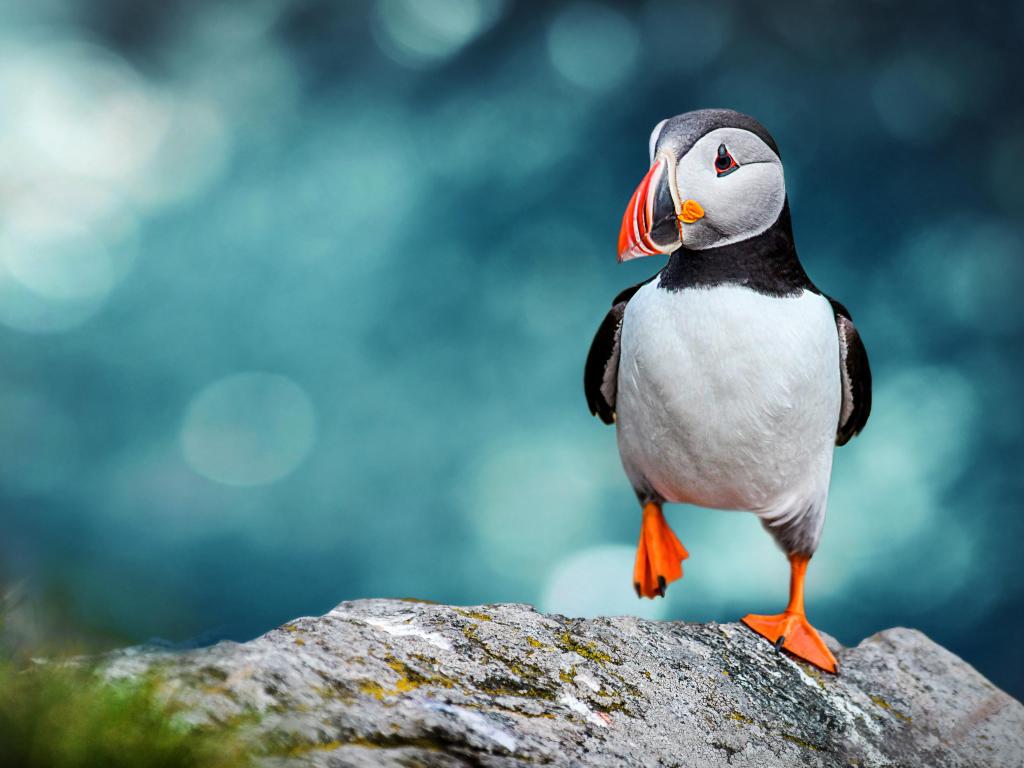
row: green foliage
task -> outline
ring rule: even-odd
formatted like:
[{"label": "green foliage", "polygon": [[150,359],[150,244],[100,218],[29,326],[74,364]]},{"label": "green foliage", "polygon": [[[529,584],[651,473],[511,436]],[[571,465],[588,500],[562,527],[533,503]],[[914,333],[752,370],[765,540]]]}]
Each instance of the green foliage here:
[{"label": "green foliage", "polygon": [[106,682],[91,669],[53,663],[35,664],[22,668],[10,661],[0,660],[0,752],[6,765],[28,768],[201,768],[236,768],[250,764],[239,737],[230,729],[201,728],[187,725],[178,716],[177,707],[158,698],[156,680]]}]

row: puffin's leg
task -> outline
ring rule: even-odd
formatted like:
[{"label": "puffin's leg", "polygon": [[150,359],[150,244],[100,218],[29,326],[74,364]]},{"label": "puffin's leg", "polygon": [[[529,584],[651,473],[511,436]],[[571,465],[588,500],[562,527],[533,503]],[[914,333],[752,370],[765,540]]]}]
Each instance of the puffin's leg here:
[{"label": "puffin's leg", "polygon": [[659,595],[663,597],[667,584],[682,577],[681,561],[688,557],[688,553],[665,521],[660,504],[655,502],[648,502],[644,505],[640,537],[638,543],[633,580],[638,596],[652,598]]},{"label": "puffin's leg", "polygon": [[783,613],[771,616],[750,614],[741,619],[745,624],[775,644],[777,648],[784,648],[795,656],[833,674],[837,672],[837,661],[817,632],[807,620],[804,608],[804,579],[810,555],[789,555],[791,572],[789,604]]}]

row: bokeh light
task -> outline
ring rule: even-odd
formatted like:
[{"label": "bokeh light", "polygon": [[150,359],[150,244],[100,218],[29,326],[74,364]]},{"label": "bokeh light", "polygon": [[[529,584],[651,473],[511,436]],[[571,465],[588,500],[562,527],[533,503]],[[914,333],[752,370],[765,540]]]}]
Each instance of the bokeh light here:
[{"label": "bokeh light", "polygon": [[[483,452],[472,479],[465,487],[464,507],[467,521],[476,531],[481,549],[487,553],[494,569],[528,582],[538,582],[544,577],[540,565],[592,538],[602,494],[617,467],[607,461],[607,454],[576,450],[576,443],[541,434],[532,434],[517,441],[504,441],[493,449]],[[544,537],[536,537],[536,531],[545,530]],[[604,468],[595,475],[594,469]]]},{"label": "bokeh light", "polygon": [[374,30],[377,39],[385,52],[399,63],[414,67],[435,65],[455,54],[496,22],[503,8],[504,0],[378,0],[375,7]]},{"label": "bokeh light", "polygon": [[943,137],[951,129],[961,101],[957,89],[959,84],[948,69],[956,66],[955,62],[943,59],[942,61],[912,55],[887,62],[874,85],[874,100],[879,120],[897,138],[911,142],[931,142]]},{"label": "bokeh light", "polygon": [[299,465],[314,443],[316,424],[315,414],[309,398],[299,386],[286,377],[264,373],[239,373],[221,379],[205,387],[190,403],[181,432],[182,451],[187,462],[199,474],[227,485],[248,486],[270,483],[285,477]]},{"label": "bokeh light", "polygon": [[729,38],[732,27],[733,8],[725,3],[680,2],[676,0],[652,0],[645,5],[642,20],[643,37],[640,67],[644,70],[656,68],[669,72],[684,72],[694,76],[718,58]]},{"label": "bokeh light", "polygon": [[606,5],[590,2],[577,2],[561,10],[554,19],[548,33],[548,51],[554,68],[571,83],[588,90],[601,91],[610,89],[624,82],[635,66],[639,49],[639,37],[630,19],[622,13]]},{"label": "bokeh light", "polygon": [[638,601],[629,579],[623,579],[623,574],[632,573],[635,549],[627,545],[604,545],[573,552],[559,562],[552,570],[542,592],[538,605],[540,610],[578,617],[591,617],[613,615],[632,615],[650,619],[664,618],[667,612],[667,603],[663,599]]}]

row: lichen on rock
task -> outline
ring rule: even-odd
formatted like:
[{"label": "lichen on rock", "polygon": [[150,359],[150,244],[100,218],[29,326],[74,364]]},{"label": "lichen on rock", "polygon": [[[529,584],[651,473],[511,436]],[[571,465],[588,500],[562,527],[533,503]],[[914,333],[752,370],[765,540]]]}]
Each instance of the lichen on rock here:
[{"label": "lichen on rock", "polygon": [[603,766],[1024,766],[1024,708],[961,660],[912,629],[888,629],[849,649],[828,640],[842,667],[837,678],[793,660],[741,625],[653,622],[627,617],[582,620],[538,613],[528,606],[511,604],[459,608],[423,602],[368,600],[344,603],[326,615],[295,620],[248,643],[224,643],[183,654],[133,649],[112,655],[104,666],[109,677],[136,677],[158,666],[171,694],[196,722],[246,722],[246,738],[265,765],[370,766],[524,766],[533,764]]}]

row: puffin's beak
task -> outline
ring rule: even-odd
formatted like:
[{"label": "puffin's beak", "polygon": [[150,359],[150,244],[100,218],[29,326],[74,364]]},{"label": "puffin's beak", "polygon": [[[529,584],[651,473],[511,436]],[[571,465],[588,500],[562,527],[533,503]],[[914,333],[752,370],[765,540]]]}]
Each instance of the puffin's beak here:
[{"label": "puffin's beak", "polygon": [[669,170],[667,160],[662,156],[654,163],[633,194],[624,214],[618,240],[618,260],[622,262],[635,258],[663,253],[669,253],[677,247],[680,241],[675,208],[669,184]]},{"label": "puffin's beak", "polygon": [[686,200],[678,211],[672,191],[671,170],[667,159],[663,155],[655,162],[633,194],[624,214],[618,240],[618,261],[622,262],[639,257],[672,253],[682,244],[683,233],[682,223],[690,224],[704,216],[704,211],[696,201]]}]

